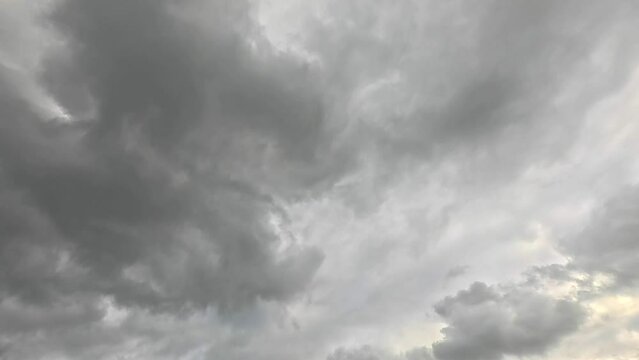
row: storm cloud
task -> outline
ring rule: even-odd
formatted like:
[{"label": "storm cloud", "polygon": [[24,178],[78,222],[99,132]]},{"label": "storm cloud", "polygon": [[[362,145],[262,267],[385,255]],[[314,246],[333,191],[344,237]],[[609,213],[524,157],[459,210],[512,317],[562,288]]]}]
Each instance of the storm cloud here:
[{"label": "storm cloud", "polygon": [[247,0],[47,0],[30,2],[10,1],[0,4],[0,359],[137,359],[498,360],[510,356],[548,358],[629,357],[636,341],[639,210],[639,146],[638,7],[633,1],[458,1],[446,2]]},{"label": "storm cloud", "polygon": [[[70,1],[55,9],[52,20],[66,36],[72,64],[51,62],[51,77],[58,76],[58,66],[74,66],[78,83],[63,84],[51,91],[62,99],[76,97],[72,92],[84,85],[94,102],[95,117],[62,123],[52,119],[41,119],[24,107],[4,116],[2,137],[3,151],[3,177],[13,188],[8,195],[15,204],[5,202],[7,239],[3,244],[19,248],[12,251],[70,251],[69,261],[84,269],[83,274],[70,281],[64,271],[51,274],[55,282],[76,281],[75,289],[110,294],[120,302],[146,306],[218,304],[223,307],[248,304],[259,297],[283,299],[302,288],[322,259],[318,249],[291,247],[290,254],[274,254],[278,241],[260,217],[278,208],[273,199],[249,182],[235,177],[231,170],[236,159],[229,148],[240,147],[234,152],[245,152],[242,144],[220,144],[208,137],[197,139],[204,128],[216,128],[210,134],[224,141],[241,141],[245,137],[255,137],[256,142],[272,143],[282,153],[312,152],[312,142],[307,149],[293,143],[297,126],[313,128],[321,124],[321,109],[314,95],[289,90],[297,85],[285,84],[268,70],[273,65],[253,58],[233,37],[238,35],[214,33],[219,39],[179,37],[202,31],[181,23],[178,14],[172,14],[169,4],[142,1],[115,3]],[[263,104],[248,102],[254,109],[212,104],[218,99],[231,96],[231,92],[266,100]],[[40,292],[55,297],[55,284],[44,287],[22,279],[14,281],[32,289],[24,289],[24,295]],[[19,237],[36,238],[37,233],[48,238],[46,243],[35,242],[31,250],[21,241],[11,241]],[[260,128],[257,115],[261,123],[272,121],[269,117],[295,124]],[[198,73],[198,61],[211,63],[205,72]],[[207,42],[206,54],[198,54],[199,42]],[[278,98],[286,98],[287,108],[277,105]],[[264,84],[268,91],[241,76]],[[42,224],[23,224],[41,218]],[[32,211],[34,216],[24,216],[18,212]],[[2,253],[19,260],[8,249]],[[172,272],[174,265],[187,271]],[[298,71],[293,63],[287,71]],[[226,59],[213,56],[224,52]],[[217,169],[225,161],[230,166]]]}]

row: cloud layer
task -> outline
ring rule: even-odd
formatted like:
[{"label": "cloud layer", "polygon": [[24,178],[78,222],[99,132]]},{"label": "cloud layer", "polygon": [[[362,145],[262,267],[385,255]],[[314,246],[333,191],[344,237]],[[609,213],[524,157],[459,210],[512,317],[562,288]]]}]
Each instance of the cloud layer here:
[{"label": "cloud layer", "polygon": [[636,120],[639,94],[637,5],[631,1],[486,1],[339,1],[113,0],[57,0],[2,3],[0,12],[0,359],[190,359],[445,360],[523,358],[555,359],[632,358],[639,343],[638,249],[639,245],[639,125]]}]

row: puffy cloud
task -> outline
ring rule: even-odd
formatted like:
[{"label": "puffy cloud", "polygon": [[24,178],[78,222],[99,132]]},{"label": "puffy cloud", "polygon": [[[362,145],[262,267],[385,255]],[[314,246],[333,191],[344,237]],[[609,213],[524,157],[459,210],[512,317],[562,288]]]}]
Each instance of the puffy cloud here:
[{"label": "puffy cloud", "polygon": [[442,331],[444,338],[440,341],[433,344],[433,352],[437,358],[458,360],[469,359],[500,359],[507,355],[519,355],[542,354],[552,345],[556,344],[563,337],[577,330],[585,317],[585,312],[578,303],[565,300],[558,300],[542,294],[516,288],[500,291],[481,282],[475,282],[467,289],[445,298],[434,307],[436,311],[448,324]]},{"label": "puffy cloud", "polygon": [[[3,18],[19,10],[30,16],[3,24],[24,28],[46,24],[49,30],[25,38],[25,47],[6,46],[9,55],[19,58],[13,48],[29,50],[38,57],[33,64],[2,59],[0,74],[0,287],[3,351],[13,358],[41,358],[56,354],[65,358],[85,357],[110,358],[118,354],[157,357],[154,342],[164,338],[163,352],[179,355],[201,345],[200,331],[207,332],[208,324],[198,322],[179,343],[168,340],[169,330],[153,333],[148,329],[161,315],[141,316],[147,311],[165,313],[176,327],[194,311],[201,315],[214,308],[230,320],[215,320],[221,329],[232,325],[236,316],[262,302],[284,303],[305,290],[323,259],[321,250],[278,232],[268,219],[284,215],[277,199],[295,193],[315,176],[314,157],[323,138],[322,101],[302,63],[272,51],[263,43],[251,49],[251,40],[261,41],[248,24],[246,3],[190,3],[178,8],[175,3],[143,1],[126,2],[66,1],[35,9],[3,6]],[[143,319],[141,325],[131,326],[129,320],[112,326],[104,299],[112,299],[119,312]],[[204,5],[218,20],[196,18]],[[46,49],[38,42],[51,41]]]},{"label": "puffy cloud", "polygon": [[[4,255],[22,263],[14,265],[10,258],[3,263],[9,278],[4,281],[10,294],[45,302],[44,296],[69,291],[94,292],[114,296],[119,302],[146,307],[217,305],[227,310],[248,305],[258,298],[283,300],[303,289],[322,259],[321,251],[294,244],[277,253],[280,240],[266,222],[267,214],[278,210],[273,198],[278,193],[263,193],[252,181],[261,171],[243,162],[242,155],[260,150],[251,146],[271,147],[283,156],[295,158],[314,152],[314,139],[322,123],[321,104],[303,75],[294,78],[298,85],[284,78],[290,73],[301,73],[301,65],[268,53],[264,58],[251,52],[238,25],[245,14],[240,4],[217,15],[237,27],[216,22],[213,36],[205,36],[204,30],[186,21],[188,10],[173,8],[170,2],[137,1],[104,3],[68,1],[56,8],[52,18],[66,42],[63,49],[44,60],[44,89],[51,82],[51,92],[62,101],[79,97],[72,92],[87,91],[95,107],[95,118],[77,119],[71,105],[73,121],[64,123],[42,119],[19,101],[21,93],[3,97],[2,136],[2,175],[7,199],[3,203]],[[79,268],[77,275],[55,266],[61,261]],[[58,69],[62,66],[60,73],[75,71],[70,79],[59,79]],[[11,86],[3,83],[3,93],[12,94]],[[29,289],[13,289],[11,284]],[[59,62],[61,55],[69,62]]]}]

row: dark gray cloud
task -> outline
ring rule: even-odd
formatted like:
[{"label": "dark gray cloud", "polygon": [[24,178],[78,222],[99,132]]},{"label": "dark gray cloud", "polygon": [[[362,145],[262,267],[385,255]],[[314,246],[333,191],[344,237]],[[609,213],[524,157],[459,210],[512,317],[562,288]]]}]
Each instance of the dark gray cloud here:
[{"label": "dark gray cloud", "polygon": [[542,294],[517,288],[501,291],[477,281],[467,289],[445,298],[434,307],[436,311],[448,324],[442,331],[444,338],[440,341],[433,344],[433,353],[439,359],[463,360],[468,359],[500,359],[507,355],[522,355],[543,354],[550,346],[555,344],[565,336],[575,331],[585,319],[585,311],[579,304],[565,300],[557,300]]},{"label": "dark gray cloud", "polygon": [[[165,338],[162,356],[179,356],[195,345],[187,337],[181,345],[167,339],[169,330],[155,333],[126,325],[110,327],[104,300],[111,299],[128,313],[146,310],[183,318],[192,310],[216,309],[229,318],[260,301],[284,302],[304,290],[324,257],[319,249],[279,236],[268,222],[269,214],[281,214],[276,198],[297,192],[298,185],[308,182],[306,173],[291,172],[282,166],[290,162],[312,170],[313,157],[322,139],[322,101],[300,63],[274,53],[262,45],[260,51],[250,50],[245,4],[211,3],[212,24],[193,22],[189,6],[205,6],[192,2],[177,9],[172,2],[130,1],[105,3],[97,1],[66,1],[36,19],[54,29],[65,43],[44,56],[41,72],[33,76],[67,110],[71,119],[47,118],[37,107],[39,100],[15,86],[27,78],[6,67],[0,73],[0,263],[0,320],[3,324],[0,336],[9,344],[2,349],[12,358],[42,358],[54,353],[67,358],[98,358],[135,353],[156,357],[153,342]],[[141,343],[138,350],[126,348],[131,340]]]},{"label": "dark gray cloud", "polygon": [[[261,171],[240,159],[249,149],[233,141],[260,142],[287,157],[303,159],[315,151],[315,138],[322,124],[321,101],[303,75],[289,80],[286,75],[301,73],[301,66],[267,53],[265,60],[251,53],[240,32],[245,11],[240,3],[216,15],[226,23],[214,23],[213,36],[198,36],[205,31],[182,20],[171,2],[134,1],[130,2],[68,1],[56,8],[51,21],[66,38],[68,63],[55,62],[55,53],[43,75],[52,85],[52,93],[62,100],[74,97],[73,91],[87,90],[95,106],[95,118],[78,120],[70,123],[44,122],[19,101],[3,96],[2,135],[2,175],[8,199],[3,204],[4,254],[20,261],[38,251],[69,251],[69,261],[84,269],[82,274],[70,281],[65,272],[44,271],[53,264],[40,264],[26,277],[47,277],[48,286],[20,277],[26,265],[4,262],[10,277],[2,283],[31,288],[9,293],[27,298],[41,292],[88,291],[114,296],[119,302],[146,307],[219,305],[224,308],[242,307],[258,298],[284,300],[304,287],[323,258],[318,250],[299,246],[279,255],[272,250],[280,240],[265,224],[265,215],[278,207],[252,183]],[[75,68],[74,78],[55,82],[59,66]],[[248,179],[236,179],[232,166],[251,175]],[[53,261],[51,256],[42,255],[42,262]],[[71,281],[75,290],[59,284]],[[230,162],[228,169],[219,165]]]}]

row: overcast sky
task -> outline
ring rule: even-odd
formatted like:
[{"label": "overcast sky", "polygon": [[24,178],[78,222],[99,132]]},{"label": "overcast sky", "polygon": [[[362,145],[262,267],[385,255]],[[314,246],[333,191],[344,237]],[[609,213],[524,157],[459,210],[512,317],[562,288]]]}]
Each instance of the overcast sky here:
[{"label": "overcast sky", "polygon": [[534,0],[435,1],[422,0],[0,0],[0,360],[634,360],[639,355],[639,1]]}]

